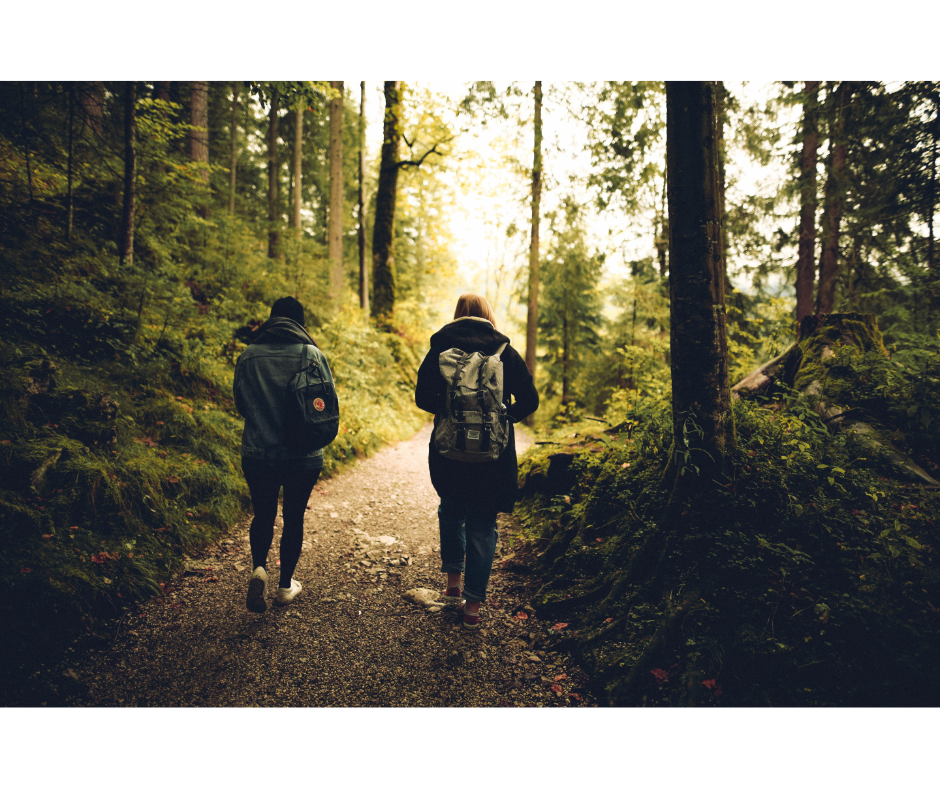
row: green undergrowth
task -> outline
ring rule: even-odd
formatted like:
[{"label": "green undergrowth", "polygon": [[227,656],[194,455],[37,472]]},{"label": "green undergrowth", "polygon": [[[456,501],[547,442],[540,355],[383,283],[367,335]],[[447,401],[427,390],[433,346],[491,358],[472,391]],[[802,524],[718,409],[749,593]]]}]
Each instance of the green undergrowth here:
[{"label": "green undergrowth", "polygon": [[[940,493],[894,478],[890,464],[875,455],[864,456],[850,435],[834,434],[798,397],[781,400],[733,404],[738,445],[730,459],[730,472],[705,503],[691,503],[671,515],[663,475],[671,445],[669,403],[642,404],[631,420],[607,430],[598,422],[573,423],[544,436],[520,466],[522,536],[536,549],[543,582],[536,607],[569,626],[559,630],[560,646],[578,653],[598,690],[613,704],[684,705],[935,705],[940,699],[940,584],[935,540],[940,511]],[[879,407],[910,423],[916,420],[921,382],[915,375],[883,382]],[[854,374],[875,380],[880,361],[854,359]],[[919,437],[924,462],[933,458],[935,427]],[[862,385],[855,389],[859,406],[875,410],[873,394]],[[638,675],[627,681],[639,660]]]},{"label": "green undergrowth", "polygon": [[[177,313],[163,323],[160,310],[136,312],[138,304],[121,297],[119,277],[109,277],[99,268],[100,277],[56,287],[30,283],[8,288],[0,296],[0,412],[0,615],[5,662],[28,661],[48,648],[127,610],[136,601],[159,593],[193,554],[245,519],[250,502],[240,468],[240,443],[243,424],[234,407],[231,391],[235,358],[243,349],[247,320],[264,320],[274,295],[259,289],[256,300],[220,296],[207,308],[194,299],[190,285],[167,280],[164,285]],[[424,420],[413,404],[413,386],[398,359],[409,351],[402,340],[370,328],[358,314],[348,314],[310,329],[331,362],[340,399],[341,419],[338,438],[323,452],[325,478],[389,442],[411,436]]]}]

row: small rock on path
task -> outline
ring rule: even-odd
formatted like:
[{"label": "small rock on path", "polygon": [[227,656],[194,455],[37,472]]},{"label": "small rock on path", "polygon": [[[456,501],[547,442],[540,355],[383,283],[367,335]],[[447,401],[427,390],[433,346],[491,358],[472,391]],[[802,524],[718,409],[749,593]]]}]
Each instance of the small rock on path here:
[{"label": "small rock on path", "polygon": [[[85,651],[76,650],[63,666],[77,690],[53,690],[49,705],[86,706],[332,707],[555,706],[597,705],[582,686],[585,676],[566,658],[545,649],[557,633],[531,613],[519,613],[532,595],[525,576],[513,575],[499,564],[512,517],[500,515],[500,542],[480,631],[463,631],[455,609],[402,596],[413,589],[443,590],[436,509],[439,501],[426,468],[430,423],[411,440],[388,447],[315,488],[305,520],[304,548],[295,575],[305,588],[292,604],[256,614],[245,609],[245,594],[251,567],[247,519],[204,555],[161,598],[148,601],[125,617],[110,642]],[[269,603],[273,602],[279,535],[278,528],[269,558]],[[521,455],[533,439],[519,431],[516,444]]]}]

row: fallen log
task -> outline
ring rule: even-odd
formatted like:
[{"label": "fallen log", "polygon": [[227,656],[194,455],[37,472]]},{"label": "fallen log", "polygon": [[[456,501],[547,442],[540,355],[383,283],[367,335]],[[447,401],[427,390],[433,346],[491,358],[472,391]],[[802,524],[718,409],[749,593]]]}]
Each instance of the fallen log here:
[{"label": "fallen log", "polygon": [[858,353],[875,352],[888,358],[875,315],[850,312],[806,317],[800,323],[796,342],[780,355],[757,368],[732,387],[732,397],[736,399],[761,394],[767,395],[784,388],[796,390],[800,396],[813,399],[813,410],[831,427],[851,433],[866,450],[880,453],[905,479],[939,489],[940,483],[915,462],[898,451],[869,423],[852,417],[852,412],[826,397],[824,383],[836,354],[832,347],[853,346]]}]

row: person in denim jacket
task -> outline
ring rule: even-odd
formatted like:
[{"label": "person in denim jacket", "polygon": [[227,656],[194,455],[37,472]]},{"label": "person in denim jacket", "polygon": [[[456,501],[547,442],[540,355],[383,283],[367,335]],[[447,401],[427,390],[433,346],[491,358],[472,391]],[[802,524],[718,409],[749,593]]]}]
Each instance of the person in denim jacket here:
[{"label": "person in denim jacket", "polygon": [[332,383],[332,375],[327,360],[305,328],[304,309],[296,299],[287,296],[273,303],[270,317],[260,328],[251,343],[237,360],[234,378],[235,406],[245,421],[242,443],[242,468],[249,488],[254,516],[250,528],[250,543],[253,565],[246,601],[248,609],[259,613],[267,610],[267,584],[266,559],[272,543],[279,492],[283,486],[283,528],[280,545],[280,578],[275,603],[282,605],[290,603],[302,589],[302,584],[292,577],[302,549],[304,515],[309,497],[323,467],[323,449],[299,455],[287,452],[282,444],[285,392],[290,379],[299,371],[304,345],[319,363]]}]

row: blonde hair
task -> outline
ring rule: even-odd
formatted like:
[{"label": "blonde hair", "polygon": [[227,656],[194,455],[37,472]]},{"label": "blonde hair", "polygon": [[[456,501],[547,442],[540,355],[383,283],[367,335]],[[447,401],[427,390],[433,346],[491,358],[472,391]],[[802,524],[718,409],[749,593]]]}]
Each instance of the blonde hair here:
[{"label": "blonde hair", "polygon": [[478,317],[486,319],[496,327],[496,322],[494,313],[486,298],[480,295],[471,293],[465,293],[459,297],[457,303],[454,315],[455,320],[462,317]]}]

